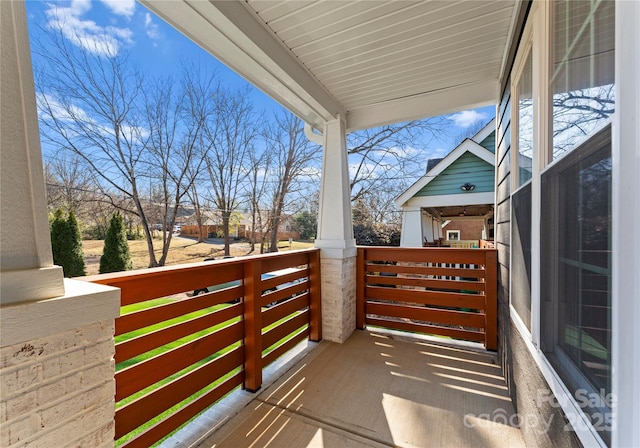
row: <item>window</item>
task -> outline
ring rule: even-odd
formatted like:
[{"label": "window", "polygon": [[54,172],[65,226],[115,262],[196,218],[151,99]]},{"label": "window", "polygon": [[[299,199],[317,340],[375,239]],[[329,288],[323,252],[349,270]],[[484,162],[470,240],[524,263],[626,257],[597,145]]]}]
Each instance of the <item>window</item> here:
[{"label": "window", "polygon": [[[601,416],[611,411],[602,408],[611,407],[607,400],[611,391],[611,126],[609,125],[566,156],[542,175],[542,202],[543,214],[541,256],[544,261],[541,271],[541,324],[542,348],[564,382],[575,393],[580,390],[602,397],[603,407],[585,406],[583,411]],[[608,440],[608,428],[605,422],[593,422],[604,440]]]},{"label": "window", "polygon": [[459,241],[460,239],[460,231],[458,230],[447,230],[446,233],[446,239],[450,241]]}]

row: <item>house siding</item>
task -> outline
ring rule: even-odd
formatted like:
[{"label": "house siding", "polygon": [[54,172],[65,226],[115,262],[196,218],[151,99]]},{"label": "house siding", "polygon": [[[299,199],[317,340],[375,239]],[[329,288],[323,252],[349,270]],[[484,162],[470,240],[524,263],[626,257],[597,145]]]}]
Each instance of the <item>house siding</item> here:
[{"label": "house siding", "polygon": [[510,81],[508,75],[503,84],[503,94],[497,107],[496,126],[496,158],[495,179],[496,183],[495,234],[495,241],[498,252],[498,333],[499,337],[498,350],[504,374],[512,401],[517,414],[526,446],[547,447],[577,447],[581,445],[561,409],[553,406],[553,400],[541,399],[541,397],[554,397],[544,377],[539,369],[521,334],[510,318],[510,292],[511,212],[511,112]]},{"label": "house siding", "polygon": [[490,192],[494,191],[494,182],[495,168],[491,165],[473,154],[469,153],[465,153],[457,160],[441,173],[435,179],[420,190],[415,196],[428,196],[458,194],[465,194],[460,190],[460,186],[471,180],[475,186],[474,193],[483,192]]},{"label": "house siding", "polygon": [[478,144],[482,146],[486,149],[493,153],[495,153],[496,141],[496,136],[495,131],[494,131]]}]

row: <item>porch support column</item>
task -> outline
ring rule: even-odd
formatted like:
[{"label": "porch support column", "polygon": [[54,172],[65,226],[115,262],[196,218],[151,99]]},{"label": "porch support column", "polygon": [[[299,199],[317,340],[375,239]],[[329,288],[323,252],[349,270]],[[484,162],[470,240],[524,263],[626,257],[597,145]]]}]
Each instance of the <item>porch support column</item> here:
[{"label": "porch support column", "polygon": [[64,294],[63,273],[61,268],[53,265],[44,183],[30,51],[23,2],[2,2],[1,58],[2,63],[0,148],[2,152],[2,162],[0,166],[0,303],[7,304],[56,297]]},{"label": "porch support column", "polygon": [[0,391],[0,446],[61,446],[66,445],[89,446],[112,446],[114,433],[114,319],[119,313],[119,289],[63,278],[62,268],[53,265],[30,53],[24,1],[0,1],[0,38],[1,56],[0,75],[0,154]]},{"label": "porch support column", "polygon": [[423,247],[422,216],[421,206],[405,206],[402,210],[402,221],[401,238],[400,247]]},{"label": "porch support column", "polygon": [[640,384],[637,379],[640,368],[640,270],[640,197],[638,193],[640,189],[640,89],[638,83],[640,73],[640,1],[617,1],[615,7],[615,83],[616,91],[612,149],[612,181],[613,185],[612,228],[612,390],[615,402],[613,409],[614,421],[611,446],[640,446]]},{"label": "porch support column", "polygon": [[353,233],[345,123],[343,116],[324,124],[324,138],[323,167],[319,206],[318,237],[315,242],[315,246],[321,249],[322,326],[324,338],[336,342],[344,342],[355,329],[356,277],[356,247]]}]

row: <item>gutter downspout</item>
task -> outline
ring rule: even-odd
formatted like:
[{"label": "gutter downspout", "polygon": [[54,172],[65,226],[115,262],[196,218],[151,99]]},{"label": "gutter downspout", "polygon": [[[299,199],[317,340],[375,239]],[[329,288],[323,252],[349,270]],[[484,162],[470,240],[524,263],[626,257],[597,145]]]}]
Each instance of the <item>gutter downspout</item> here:
[{"label": "gutter downspout", "polygon": [[324,137],[323,133],[318,133],[314,132],[314,128],[309,124],[305,122],[304,127],[304,131],[306,136],[310,141],[319,145],[324,145]]}]

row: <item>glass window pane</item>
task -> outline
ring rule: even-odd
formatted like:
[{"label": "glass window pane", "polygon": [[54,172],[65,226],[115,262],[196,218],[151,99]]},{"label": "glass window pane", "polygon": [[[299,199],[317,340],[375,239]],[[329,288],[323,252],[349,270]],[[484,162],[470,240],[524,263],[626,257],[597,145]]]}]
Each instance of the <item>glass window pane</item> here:
[{"label": "glass window pane", "polygon": [[531,311],[531,225],[532,195],[531,182],[513,195],[512,200],[512,232],[511,265],[512,287],[510,293],[511,303],[526,326],[530,331]]},{"label": "glass window pane", "polygon": [[531,179],[532,171],[533,143],[533,110],[532,87],[532,55],[529,49],[525,62],[525,66],[518,82],[518,150],[519,154],[518,161],[518,177],[519,181],[518,185],[522,185]]},{"label": "glass window pane", "polygon": [[553,109],[553,156],[554,160],[584,140],[607,123],[614,110],[614,0],[566,0],[553,2],[553,58],[551,86]]},{"label": "glass window pane", "polygon": [[[541,228],[541,255],[544,262],[541,268],[541,305],[542,347],[566,385],[577,394],[580,389],[602,398],[602,406],[585,406],[582,410],[593,415],[610,412],[610,403],[606,402],[611,391],[611,126],[609,125],[573,151],[542,175],[542,208],[544,216]],[[609,439],[609,429],[605,423],[596,427],[605,440]]]}]

